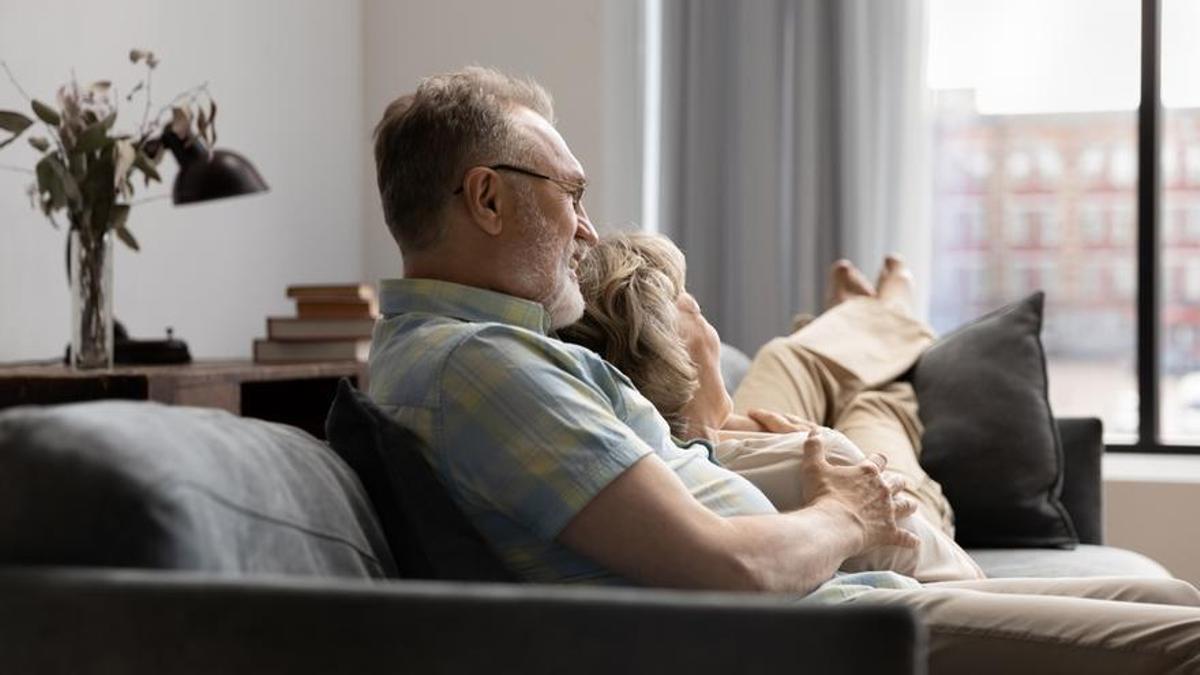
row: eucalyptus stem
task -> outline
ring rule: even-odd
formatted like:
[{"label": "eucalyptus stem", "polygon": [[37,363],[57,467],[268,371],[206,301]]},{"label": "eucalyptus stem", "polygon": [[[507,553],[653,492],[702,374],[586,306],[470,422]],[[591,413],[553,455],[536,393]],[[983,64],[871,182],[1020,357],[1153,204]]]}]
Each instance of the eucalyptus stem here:
[{"label": "eucalyptus stem", "polygon": [[32,101],[31,97],[25,92],[4,60],[0,60],[0,66],[6,73],[10,81],[18,92],[26,101],[31,103]]},{"label": "eucalyptus stem", "polygon": [[147,132],[147,122],[149,118],[149,113],[152,106],[152,80],[153,68],[147,64],[147,72],[145,82],[145,102],[143,118],[139,127],[139,136],[145,136]]},{"label": "eucalyptus stem", "polygon": [[171,100],[170,102],[161,107],[154,117],[154,124],[159,124],[164,114],[169,112],[176,104],[182,100],[187,99],[189,103],[195,101],[199,93],[202,92],[208,97],[208,81],[202,83],[182,92]]},{"label": "eucalyptus stem", "polygon": [[146,203],[164,200],[172,196],[168,194],[162,194],[143,198],[127,202],[129,207],[131,207]]}]

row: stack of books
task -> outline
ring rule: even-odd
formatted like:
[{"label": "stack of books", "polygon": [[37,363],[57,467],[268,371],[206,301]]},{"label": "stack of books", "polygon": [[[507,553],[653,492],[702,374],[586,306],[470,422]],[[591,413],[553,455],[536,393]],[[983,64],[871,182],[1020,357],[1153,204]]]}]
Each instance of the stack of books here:
[{"label": "stack of books", "polygon": [[374,290],[367,284],[350,284],[346,285],[296,285],[288,287],[286,295],[296,301],[296,317],[271,317],[267,319],[267,339],[255,339],[253,351],[255,363],[287,363],[342,360],[366,361],[369,352],[372,332],[378,312]]}]

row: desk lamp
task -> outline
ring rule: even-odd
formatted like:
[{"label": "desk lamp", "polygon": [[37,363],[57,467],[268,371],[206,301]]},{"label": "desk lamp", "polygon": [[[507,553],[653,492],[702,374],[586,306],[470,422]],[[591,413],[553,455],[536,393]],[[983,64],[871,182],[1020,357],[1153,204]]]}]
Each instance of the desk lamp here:
[{"label": "desk lamp", "polygon": [[[170,150],[179,166],[172,190],[172,202],[176,205],[189,204],[230,197],[268,191],[268,186],[254,166],[243,156],[234,151],[222,149],[209,150],[198,136],[192,134],[183,139],[168,125],[158,142]],[[114,344],[113,361],[117,364],[174,364],[191,362],[191,355],[185,342],[174,337],[172,329],[168,327],[166,339],[148,340],[131,339],[122,324],[114,318]]]}]

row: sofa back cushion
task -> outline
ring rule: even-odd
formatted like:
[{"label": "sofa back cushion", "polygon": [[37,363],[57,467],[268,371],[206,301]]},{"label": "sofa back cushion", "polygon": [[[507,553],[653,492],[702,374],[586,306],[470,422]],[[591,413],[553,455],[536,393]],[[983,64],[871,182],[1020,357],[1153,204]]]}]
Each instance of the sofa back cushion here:
[{"label": "sofa back cushion", "polygon": [[385,577],[395,569],[374,515],[354,474],[322,443],[298,429],[206,409],[168,406],[145,402],[103,401],[59,406],[15,408],[0,414],[0,564],[173,568],[235,574],[271,573],[365,577]]},{"label": "sofa back cushion", "polygon": [[342,379],[326,422],[326,434],[332,447],[360,476],[377,511],[401,576],[407,578],[490,581],[513,581],[517,580],[456,505],[423,455],[421,440],[352,386],[348,380]]}]

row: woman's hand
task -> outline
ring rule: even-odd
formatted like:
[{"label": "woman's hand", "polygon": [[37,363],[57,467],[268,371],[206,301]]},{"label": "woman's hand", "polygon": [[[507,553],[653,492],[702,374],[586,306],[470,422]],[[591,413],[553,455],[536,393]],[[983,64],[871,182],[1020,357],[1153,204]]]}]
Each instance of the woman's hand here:
[{"label": "woman's hand", "polygon": [[800,432],[808,433],[820,426],[798,416],[761,409],[751,409],[745,416],[736,414],[730,415],[722,428],[731,431],[748,431],[778,433],[782,434]]},{"label": "woman's hand", "polygon": [[726,431],[742,431],[761,432],[765,430],[756,422],[747,416],[734,413],[727,417],[721,428]]}]

